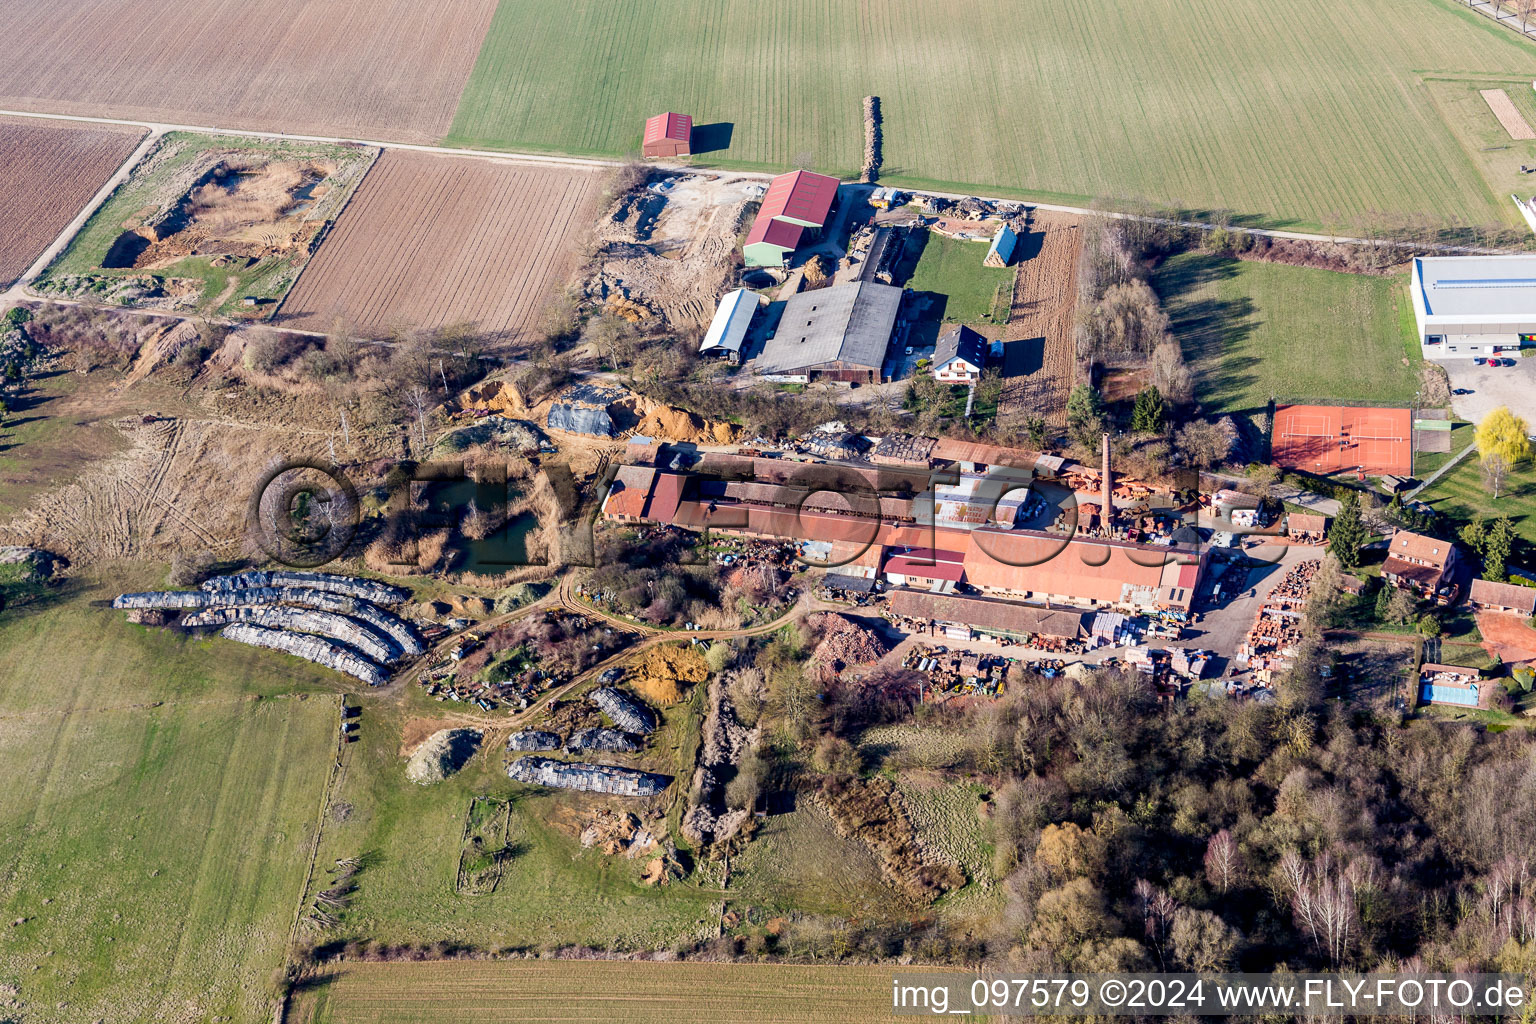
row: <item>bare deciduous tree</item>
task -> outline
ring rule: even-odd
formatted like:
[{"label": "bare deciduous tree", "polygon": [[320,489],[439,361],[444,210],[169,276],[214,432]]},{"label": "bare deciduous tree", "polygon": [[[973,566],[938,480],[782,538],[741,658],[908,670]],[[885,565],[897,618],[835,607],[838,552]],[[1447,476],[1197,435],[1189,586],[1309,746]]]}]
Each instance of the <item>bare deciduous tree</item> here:
[{"label": "bare deciduous tree", "polygon": [[1479,463],[1484,486],[1495,500],[1499,498],[1509,473],[1509,462],[1501,455],[1495,452],[1483,456]]},{"label": "bare deciduous tree", "polygon": [[1311,939],[1319,952],[1336,967],[1343,964],[1357,941],[1359,924],[1355,896],[1355,883],[1350,872],[1339,869],[1328,854],[1321,855],[1309,864],[1293,851],[1282,857],[1279,869],[1289,891],[1290,903],[1298,925]]},{"label": "bare deciduous tree", "polygon": [[1208,842],[1204,860],[1204,866],[1207,879],[1220,893],[1225,894],[1240,878],[1243,868],[1241,857],[1238,851],[1236,842],[1229,830],[1223,829],[1213,835]]}]

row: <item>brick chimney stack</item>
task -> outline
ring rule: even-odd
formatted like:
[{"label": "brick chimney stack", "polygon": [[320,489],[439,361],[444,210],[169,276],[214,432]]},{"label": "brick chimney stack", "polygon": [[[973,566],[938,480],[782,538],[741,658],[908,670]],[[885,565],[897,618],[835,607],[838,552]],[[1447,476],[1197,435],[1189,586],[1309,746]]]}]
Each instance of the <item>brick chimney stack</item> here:
[{"label": "brick chimney stack", "polygon": [[1101,471],[1102,501],[1101,520],[1104,526],[1106,534],[1110,532],[1113,516],[1113,489],[1111,463],[1110,440],[1109,434],[1105,432],[1102,439],[1102,466]]}]

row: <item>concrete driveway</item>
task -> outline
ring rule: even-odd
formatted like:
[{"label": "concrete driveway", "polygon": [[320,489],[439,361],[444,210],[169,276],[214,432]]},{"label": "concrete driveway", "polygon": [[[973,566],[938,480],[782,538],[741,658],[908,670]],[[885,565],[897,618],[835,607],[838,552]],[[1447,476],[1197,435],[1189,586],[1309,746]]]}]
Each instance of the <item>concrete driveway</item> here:
[{"label": "concrete driveway", "polygon": [[1452,389],[1464,388],[1473,390],[1472,394],[1451,397],[1456,417],[1476,424],[1496,407],[1505,406],[1532,424],[1536,424],[1536,358],[1512,357],[1516,365],[1493,367],[1476,365],[1472,359],[1446,360],[1442,364],[1446,369]]},{"label": "concrete driveway", "polygon": [[1285,576],[1288,570],[1299,562],[1322,558],[1324,548],[1295,545],[1257,545],[1246,550],[1248,557],[1265,564],[1250,568],[1245,572],[1231,571],[1223,580],[1223,589],[1231,594],[1230,587],[1237,586],[1236,594],[1213,605],[1204,586],[1196,607],[1201,619],[1189,627],[1179,645],[1214,650],[1218,656],[1215,675],[1230,672],[1233,656],[1252,626],[1260,606]]}]

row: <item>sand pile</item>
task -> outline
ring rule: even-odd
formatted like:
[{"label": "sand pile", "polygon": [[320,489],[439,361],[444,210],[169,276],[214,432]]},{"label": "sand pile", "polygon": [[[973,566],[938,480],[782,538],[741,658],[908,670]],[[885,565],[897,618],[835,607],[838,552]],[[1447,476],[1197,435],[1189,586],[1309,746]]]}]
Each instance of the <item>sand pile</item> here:
[{"label": "sand pile", "polygon": [[733,424],[722,422],[711,422],[680,408],[656,404],[646,411],[634,431],[643,436],[678,442],[726,445],[736,443],[740,434],[740,428]]},{"label": "sand pile", "polygon": [[682,701],[684,690],[693,684],[702,683],[708,678],[709,670],[703,658],[695,648],[687,646],[663,645],[648,649],[630,666],[629,685],[650,702],[660,706],[668,706]]},{"label": "sand pile", "polygon": [[486,381],[462,393],[457,401],[458,409],[464,411],[476,410],[500,414],[513,418],[525,416],[529,411],[524,400],[515,387],[505,380],[495,379]]},{"label": "sand pile", "polygon": [[583,848],[600,847],[603,853],[611,856],[627,850],[640,831],[640,821],[632,814],[605,809],[599,809],[593,813],[580,834],[580,842]]},{"label": "sand pile", "polygon": [[479,747],[482,735],[478,729],[446,729],[433,734],[410,756],[405,770],[408,780],[420,785],[429,785],[442,781],[462,768]]}]

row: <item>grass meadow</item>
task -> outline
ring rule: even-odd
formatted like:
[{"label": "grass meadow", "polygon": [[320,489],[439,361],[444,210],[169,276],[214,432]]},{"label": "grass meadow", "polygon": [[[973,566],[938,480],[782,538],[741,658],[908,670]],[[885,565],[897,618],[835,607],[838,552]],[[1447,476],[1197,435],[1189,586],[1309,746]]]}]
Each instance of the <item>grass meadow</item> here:
[{"label": "grass meadow", "polygon": [[982,262],[988,251],[987,242],[953,239],[929,230],[922,252],[907,286],[911,291],[936,293],[945,297],[942,319],[945,324],[962,324],[978,327],[1006,322],[1012,297],[1013,284],[1017,269],[985,267]]},{"label": "grass meadow", "polygon": [[[1477,452],[1472,453],[1418,496],[1458,526],[1482,515],[1492,518],[1508,516],[1517,535],[1528,544],[1536,544],[1536,462],[1528,460],[1515,468],[1506,481],[1500,497],[1496,499],[1484,484]],[[1456,431],[1452,448],[1458,452],[1472,441],[1473,427],[1469,425]]]},{"label": "grass meadow", "polygon": [[995,0],[869,5],[827,0],[794,0],[766,6],[744,0],[502,0],[446,139],[450,145],[610,155],[638,152],[644,117],[665,109],[691,113],[706,151],[695,161],[776,171],[803,162],[823,172],[852,175],[862,162],[862,96],[879,95],[884,117],[884,180],[892,184],[1007,193],[1080,205],[1098,197],[1229,211],[1270,225],[1317,229],[1349,226],[1382,211],[1450,225],[1519,223],[1507,194],[1522,185],[1517,163],[1536,160],[1536,143],[1524,143],[1508,162],[1482,160],[1475,138],[1499,127],[1488,109],[1444,103],[1430,81],[1485,79],[1529,83],[1536,74],[1536,50],[1509,31],[1447,0],[1289,0],[1231,0],[1206,4],[1158,0],[1108,9],[1035,0],[1012,5]]},{"label": "grass meadow", "polygon": [[0,952],[0,983],[14,987],[26,1021],[270,1020],[294,916],[315,841],[321,798],[336,746],[337,700],[321,672],[290,659],[227,645],[187,643],[122,622],[122,615],[99,604],[117,588],[69,583],[0,616],[0,765],[7,782],[0,794],[0,833],[7,837],[0,872],[0,914],[10,925]]},{"label": "grass meadow", "polygon": [[[585,944],[624,949],[666,948],[675,941],[716,927],[720,896],[690,881],[649,888],[638,881],[646,861],[582,849],[577,837],[585,814],[600,798],[523,786],[505,777],[504,737],[483,747],[459,774],[427,788],[407,781],[400,746],[404,725],[442,715],[445,709],[413,686],[403,701],[380,707],[365,704],[358,742],[347,747],[344,772],[332,805],[344,808],[325,823],[319,860],[323,865],[348,856],[362,859],[355,896],[334,930],[309,936],[317,944],[357,939],[392,944],[428,944],[440,941],[491,950]],[[455,888],[464,821],[476,795],[511,801],[510,856],[494,893],[466,896]],[[684,705],[672,710],[652,742],[656,770],[678,775],[696,725],[696,715]],[[641,802],[613,798],[605,802],[617,809],[641,813]],[[679,782],[662,800],[686,794],[686,786]]]},{"label": "grass meadow", "polygon": [[1262,410],[1271,398],[1294,401],[1411,403],[1418,388],[1419,350],[1413,340],[1411,314],[1403,275],[1373,277],[1272,263],[1242,261],[1190,251],[1171,258],[1154,273],[1153,284],[1172,320],[1172,328],[1197,376],[1197,399],[1210,410],[1225,412]]}]

